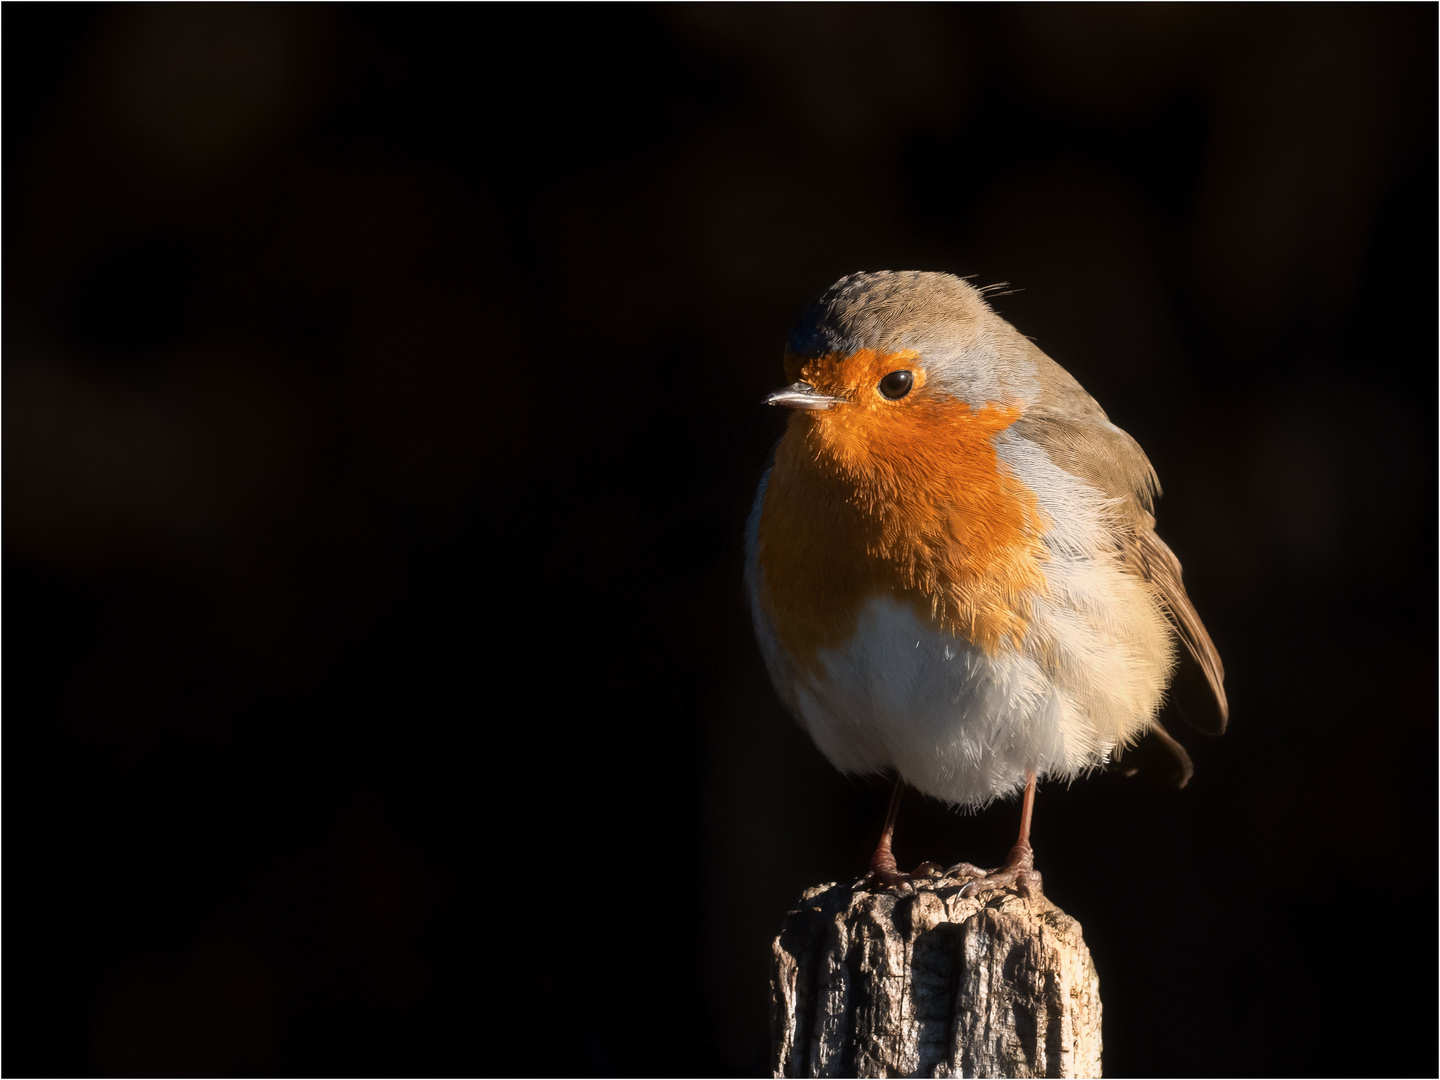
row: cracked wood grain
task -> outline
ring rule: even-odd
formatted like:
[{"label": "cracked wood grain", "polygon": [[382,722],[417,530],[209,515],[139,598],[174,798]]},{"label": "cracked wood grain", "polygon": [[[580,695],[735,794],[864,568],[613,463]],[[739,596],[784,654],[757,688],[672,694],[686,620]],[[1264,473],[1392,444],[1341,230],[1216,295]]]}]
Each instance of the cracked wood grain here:
[{"label": "cracked wood grain", "polygon": [[1096,972],[1078,923],[1042,897],[1026,898],[1011,889],[962,900],[959,881],[919,882],[913,893],[874,892],[846,885],[821,885],[805,892],[772,945],[772,1072],[775,1077],[828,1076],[1100,1077],[1101,1073],[1101,1006]]}]

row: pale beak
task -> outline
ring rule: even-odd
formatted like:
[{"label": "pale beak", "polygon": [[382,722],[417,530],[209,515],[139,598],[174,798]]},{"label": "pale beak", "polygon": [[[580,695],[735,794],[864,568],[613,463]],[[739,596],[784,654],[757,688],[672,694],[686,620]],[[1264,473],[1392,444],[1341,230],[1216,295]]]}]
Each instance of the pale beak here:
[{"label": "pale beak", "polygon": [[782,406],[809,411],[820,411],[842,402],[846,399],[828,396],[817,392],[813,386],[805,382],[797,382],[785,388],[772,393],[764,400],[766,404]]}]

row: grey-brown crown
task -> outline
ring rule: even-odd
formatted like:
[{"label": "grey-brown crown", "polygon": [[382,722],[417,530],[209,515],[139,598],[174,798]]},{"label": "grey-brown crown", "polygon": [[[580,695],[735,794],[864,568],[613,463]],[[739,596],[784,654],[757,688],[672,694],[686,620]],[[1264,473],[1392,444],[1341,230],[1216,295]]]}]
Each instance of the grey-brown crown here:
[{"label": "grey-brown crown", "polygon": [[947,273],[916,271],[857,272],[840,279],[807,306],[791,332],[787,348],[796,356],[809,357],[866,347],[888,352],[908,347],[924,352],[927,346],[947,352],[977,331],[980,319],[993,314],[977,290],[959,278]]}]

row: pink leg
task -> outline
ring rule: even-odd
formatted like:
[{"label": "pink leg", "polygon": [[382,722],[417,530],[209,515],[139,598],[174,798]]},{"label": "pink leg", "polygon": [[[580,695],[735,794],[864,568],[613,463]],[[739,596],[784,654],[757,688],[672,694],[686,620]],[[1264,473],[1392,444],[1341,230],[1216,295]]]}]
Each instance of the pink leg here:
[{"label": "pink leg", "polygon": [[[1033,852],[1029,840],[1036,786],[1035,770],[1029,770],[1022,805],[1021,821],[1017,842],[1011,849],[1003,866],[968,883],[962,890],[962,896],[974,896],[980,892],[1015,885],[1023,895],[1040,894],[1042,877],[1034,869]],[[961,872],[974,869],[962,865]]]},{"label": "pink leg", "polygon": [[870,860],[870,873],[877,883],[885,887],[894,887],[910,881],[910,876],[898,872],[897,864],[892,851],[892,841],[899,808],[904,788],[904,781],[897,776],[881,838]]}]

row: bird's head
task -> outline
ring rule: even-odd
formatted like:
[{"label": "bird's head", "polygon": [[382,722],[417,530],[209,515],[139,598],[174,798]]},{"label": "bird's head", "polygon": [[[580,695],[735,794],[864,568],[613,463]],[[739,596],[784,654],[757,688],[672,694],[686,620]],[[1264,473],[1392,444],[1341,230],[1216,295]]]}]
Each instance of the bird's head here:
[{"label": "bird's head", "polygon": [[949,273],[887,272],[850,274],[829,288],[805,310],[789,337],[784,364],[790,385],[768,396],[768,403],[793,408],[792,432],[805,440],[814,454],[857,482],[886,483],[896,472],[924,468],[939,446],[957,444],[979,424],[991,432],[1009,424],[1035,395],[1035,347],[992,311],[978,290]]}]

